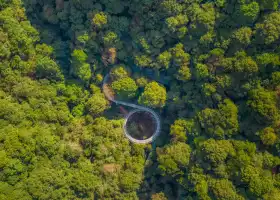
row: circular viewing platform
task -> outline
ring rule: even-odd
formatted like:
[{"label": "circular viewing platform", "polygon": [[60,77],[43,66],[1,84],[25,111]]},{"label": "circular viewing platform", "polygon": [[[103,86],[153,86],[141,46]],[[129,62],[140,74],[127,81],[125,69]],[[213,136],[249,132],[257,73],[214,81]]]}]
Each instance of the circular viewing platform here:
[{"label": "circular viewing platform", "polygon": [[128,114],[125,120],[124,127],[123,127],[125,134],[128,138],[132,142],[144,144],[152,142],[157,136],[159,134],[160,130],[159,124],[157,122],[157,116],[152,112],[147,111],[143,110],[134,110]]}]

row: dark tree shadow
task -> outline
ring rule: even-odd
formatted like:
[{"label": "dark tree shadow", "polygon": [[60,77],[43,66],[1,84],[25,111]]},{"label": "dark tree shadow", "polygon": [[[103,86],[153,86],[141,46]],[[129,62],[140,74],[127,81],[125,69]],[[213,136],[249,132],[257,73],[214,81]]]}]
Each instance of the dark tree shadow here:
[{"label": "dark tree shadow", "polygon": [[[69,61],[70,55],[70,39],[65,30],[64,32],[58,24],[52,24],[46,21],[43,17],[43,9],[48,9],[44,7],[43,8],[43,4],[48,2],[45,2],[37,1],[36,4],[32,4],[32,2],[28,0],[23,0],[24,5],[26,12],[27,17],[30,22],[31,22],[32,26],[38,30],[40,37],[40,41],[41,43],[45,43],[50,46],[54,49],[54,58],[57,63],[61,68],[62,72],[63,72],[65,77],[69,77],[70,59]],[[55,1],[52,2],[55,3]]]}]

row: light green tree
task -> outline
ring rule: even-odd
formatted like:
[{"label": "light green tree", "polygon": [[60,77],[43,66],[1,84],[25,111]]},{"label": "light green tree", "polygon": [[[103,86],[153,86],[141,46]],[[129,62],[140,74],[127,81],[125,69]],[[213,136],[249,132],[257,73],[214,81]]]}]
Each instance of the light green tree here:
[{"label": "light green tree", "polygon": [[275,144],[277,140],[277,136],[273,128],[269,127],[267,127],[265,128],[259,132],[260,137],[263,144],[266,145],[273,145]]},{"label": "light green tree", "polygon": [[109,108],[109,103],[107,99],[105,97],[103,93],[95,93],[97,94],[93,94],[92,97],[89,98],[87,102],[87,107],[90,113],[96,116],[96,115],[100,115],[105,110]]},{"label": "light green tree", "polygon": [[113,81],[111,86],[113,90],[114,90],[118,97],[123,98],[131,98],[135,97],[138,89],[138,87],[133,79],[129,77],[124,77],[126,78],[123,78]]},{"label": "light green tree", "polygon": [[100,28],[101,28],[105,25],[107,24],[107,15],[105,13],[101,12],[97,13],[96,13],[92,19],[92,23],[95,27]]},{"label": "light green tree", "polygon": [[91,70],[90,65],[86,62],[88,57],[86,53],[82,50],[78,49],[75,49],[71,55],[72,59],[72,68],[74,75],[78,77],[83,81],[87,83],[91,77]]},{"label": "light green tree", "polygon": [[165,87],[164,87],[153,81],[153,82],[148,83],[145,87],[144,91],[141,95],[138,100],[139,103],[144,105],[156,108],[161,108],[165,106],[166,98],[166,91]]},{"label": "light green tree", "polygon": [[125,67],[126,66],[120,65],[118,65],[111,69],[110,74],[110,75],[113,80],[116,80],[128,77],[129,76],[129,72],[128,71]]},{"label": "light green tree", "polygon": [[280,13],[276,12],[270,14],[265,16],[263,22],[256,24],[256,29],[255,33],[256,37],[256,41],[257,43],[266,44],[270,44],[274,42],[279,39],[280,33]]}]

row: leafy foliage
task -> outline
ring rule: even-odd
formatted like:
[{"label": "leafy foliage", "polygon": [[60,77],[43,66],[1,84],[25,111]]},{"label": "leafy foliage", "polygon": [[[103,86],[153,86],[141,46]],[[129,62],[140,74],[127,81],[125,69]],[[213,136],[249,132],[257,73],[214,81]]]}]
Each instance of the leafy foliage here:
[{"label": "leafy foliage", "polygon": [[165,105],[166,97],[166,92],[165,88],[161,86],[156,82],[151,82],[146,85],[144,91],[140,97],[139,98],[139,103],[145,105],[153,107],[162,107]]},{"label": "leafy foliage", "polygon": [[[279,0],[235,1],[153,0],[106,0],[102,1],[56,0],[41,1],[35,0],[0,0],[0,199],[10,200],[55,199],[114,199],[119,200],[142,199],[164,200],[168,199],[237,200],[257,199],[280,200],[280,177],[279,173],[280,131],[279,105],[280,89],[280,19]],[[123,116],[126,112],[126,108],[119,109],[119,105],[111,104],[102,92],[102,84],[107,74],[114,98],[154,108],[161,118],[161,133],[151,145],[137,145],[130,142],[123,134]]]}]

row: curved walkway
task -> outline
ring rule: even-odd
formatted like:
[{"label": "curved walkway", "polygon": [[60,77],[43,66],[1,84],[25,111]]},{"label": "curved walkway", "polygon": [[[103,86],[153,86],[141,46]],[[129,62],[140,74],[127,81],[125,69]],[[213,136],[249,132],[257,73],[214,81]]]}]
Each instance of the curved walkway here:
[{"label": "curved walkway", "polygon": [[[103,82],[102,87],[103,92],[107,99],[117,104],[118,104],[134,108],[137,109],[132,111],[126,116],[124,126],[123,125],[124,132],[127,138],[131,141],[135,143],[142,144],[146,144],[152,142],[160,133],[161,122],[159,116],[151,109],[147,107],[131,103],[129,103],[122,101],[115,100],[109,93],[108,86],[107,84],[109,77],[108,73],[104,78]],[[127,131],[125,127],[126,123],[128,119],[131,115],[139,110],[144,111],[151,113],[156,121],[156,125],[157,125],[155,133],[149,138],[144,140],[138,140],[130,136]]]}]

